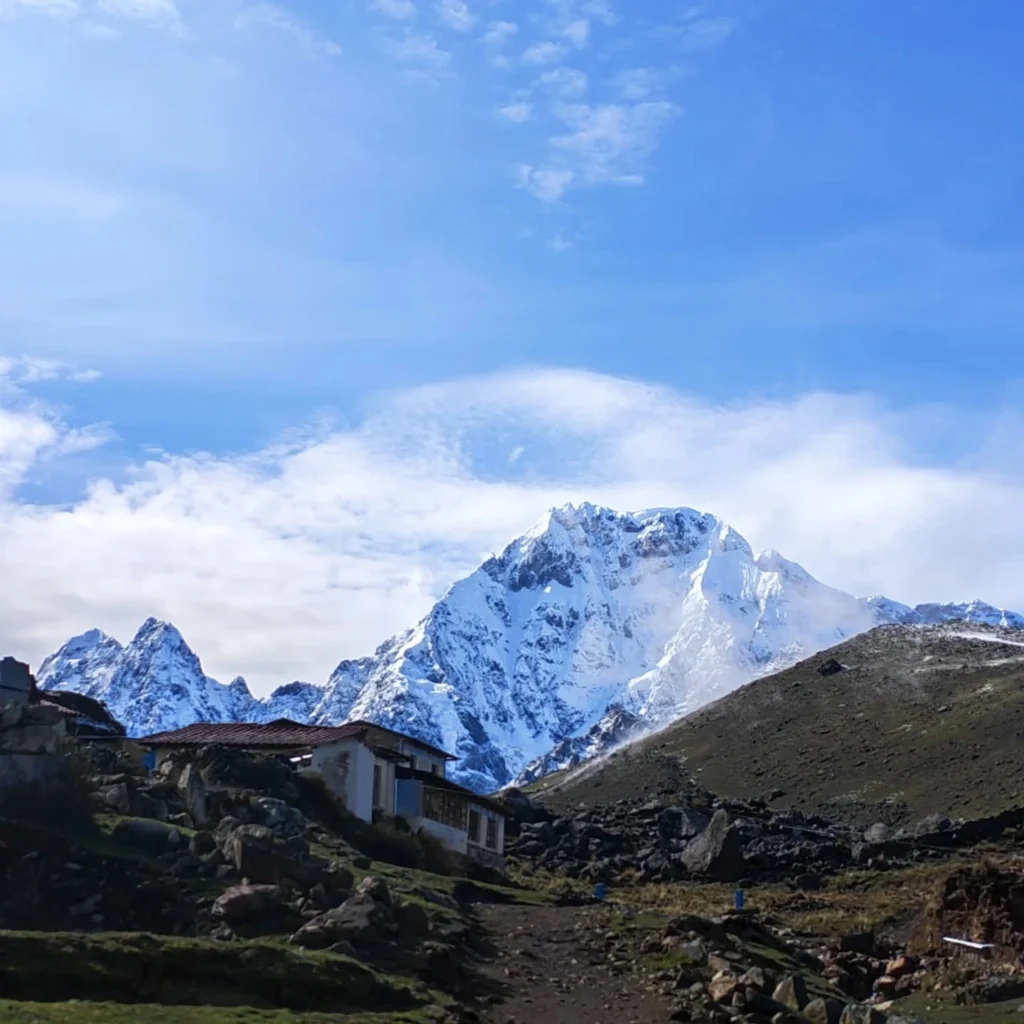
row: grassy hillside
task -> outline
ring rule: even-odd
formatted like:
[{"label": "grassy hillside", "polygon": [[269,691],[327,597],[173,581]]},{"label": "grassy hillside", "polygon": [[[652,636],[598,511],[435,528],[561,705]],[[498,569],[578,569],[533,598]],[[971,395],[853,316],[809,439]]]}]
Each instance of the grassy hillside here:
[{"label": "grassy hillside", "polygon": [[[608,802],[643,792],[661,800],[682,799],[692,778],[716,794],[739,799],[770,799],[774,807],[790,806],[863,825],[882,820],[900,824],[936,812],[966,818],[996,813],[1018,804],[1024,781],[1024,638],[971,626],[925,627],[880,627],[783,672],[755,682],[594,767],[542,787],[545,801],[567,808]],[[816,670],[829,657],[848,667],[837,675],[823,676]]]}]

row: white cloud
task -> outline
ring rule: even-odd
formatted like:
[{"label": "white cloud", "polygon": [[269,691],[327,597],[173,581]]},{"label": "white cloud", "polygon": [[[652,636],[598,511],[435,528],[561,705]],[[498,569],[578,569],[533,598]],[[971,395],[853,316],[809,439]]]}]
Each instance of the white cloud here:
[{"label": "white cloud", "polygon": [[277,5],[269,3],[261,3],[245,9],[237,17],[235,23],[237,28],[246,29],[254,27],[274,30],[285,34],[309,49],[337,57],[341,54],[340,46],[332,40],[324,36]]},{"label": "white cloud", "polygon": [[564,67],[560,67],[541,74],[537,80],[537,85],[555,92],[564,98],[572,98],[581,96],[587,91],[588,81],[586,74],[579,70]]},{"label": "white cloud", "polygon": [[396,20],[405,21],[414,19],[417,14],[417,8],[413,0],[371,0],[370,9]]},{"label": "white cloud", "polygon": [[521,59],[524,64],[538,65],[549,64],[559,61],[565,54],[565,47],[550,40],[535,42],[523,52]]},{"label": "white cloud", "polygon": [[436,6],[438,15],[444,22],[457,31],[466,32],[470,31],[476,23],[476,18],[464,0],[441,0]]},{"label": "white cloud", "polygon": [[98,13],[158,23],[177,23],[181,15],[173,0],[97,0],[96,6]]},{"label": "white cloud", "polygon": [[715,49],[727,40],[736,30],[738,26],[737,20],[729,17],[697,17],[680,24],[672,24],[663,26],[658,30],[658,34],[670,37],[683,52],[694,53]]},{"label": "white cloud", "polygon": [[622,70],[611,79],[610,85],[622,99],[629,102],[638,102],[646,99],[655,94],[661,93],[670,80],[678,76],[676,70],[645,67]]},{"label": "white cloud", "polygon": [[487,30],[481,38],[485,45],[496,48],[502,47],[520,31],[517,24],[506,21],[497,21],[489,24]]},{"label": "white cloud", "polygon": [[0,16],[15,16],[21,13],[33,13],[57,17],[67,17],[76,15],[80,9],[79,0],[0,0]]},{"label": "white cloud", "polygon": [[109,189],[83,181],[40,174],[28,175],[0,175],[0,213],[18,218],[53,218],[76,221],[89,225],[99,225],[110,221],[125,211],[130,204],[126,197]]},{"label": "white cloud", "polygon": [[386,40],[385,49],[395,60],[403,63],[437,71],[445,69],[450,64],[451,54],[441,48],[433,36],[408,33],[400,38]]},{"label": "white cloud", "polygon": [[[298,677],[322,682],[340,657],[367,654],[385,636],[412,623],[448,585],[533,522],[550,505],[589,499],[623,509],[685,503],[730,520],[756,547],[775,547],[832,585],[857,593],[881,592],[909,601],[981,598],[1024,609],[1024,540],[1019,529],[1024,475],[991,464],[987,445],[961,465],[933,465],[916,456],[911,439],[919,435],[922,410],[894,413],[869,398],[817,393],[787,402],[713,406],[661,387],[578,371],[538,370],[432,386],[392,395],[352,430],[320,431],[245,457],[169,456],[136,465],[125,483],[98,479],[82,498],[64,507],[0,501],[0,648],[36,663],[72,634],[96,624],[126,639],[149,613],[175,620],[204,659],[205,669],[222,678],[245,673],[260,691]],[[88,441],[50,414],[0,401],[0,486],[10,490],[39,463]],[[1020,437],[1020,415],[999,428]]]},{"label": "white cloud", "polygon": [[555,252],[564,252],[571,248],[573,244],[570,240],[566,239],[561,233],[548,240],[548,248]]},{"label": "white cloud", "polygon": [[525,189],[532,195],[541,201],[549,203],[556,202],[562,198],[574,181],[575,173],[567,168],[536,168],[529,165],[523,165],[519,168],[518,177],[519,187]]},{"label": "white cloud", "polygon": [[578,48],[584,48],[588,43],[590,36],[590,24],[588,20],[584,19],[577,19],[570,22],[561,30],[561,34],[572,43],[572,45]]},{"label": "white cloud", "polygon": [[529,120],[532,114],[532,106],[528,101],[518,100],[499,108],[499,115],[514,123],[520,124]]},{"label": "white cloud", "polygon": [[87,383],[99,379],[100,375],[98,371],[91,369],[82,370],[57,360],[30,356],[12,357],[0,356],[0,389],[5,385],[17,388],[39,382],[64,379],[80,383]]},{"label": "white cloud", "polygon": [[559,115],[569,129],[568,133],[551,139],[553,147],[565,155],[576,169],[581,183],[593,183],[642,184],[644,162],[657,145],[660,133],[665,124],[678,114],[678,108],[667,102],[645,102],[634,105],[610,105],[564,104],[559,109]]}]

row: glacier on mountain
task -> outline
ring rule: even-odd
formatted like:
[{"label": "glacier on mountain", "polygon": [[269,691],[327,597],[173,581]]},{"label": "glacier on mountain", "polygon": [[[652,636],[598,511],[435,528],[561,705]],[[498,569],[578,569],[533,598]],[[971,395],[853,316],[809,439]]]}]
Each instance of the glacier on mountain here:
[{"label": "glacier on mountain", "polygon": [[466,578],[455,583],[418,625],[385,641],[371,657],[340,662],[325,687],[296,681],[257,701],[240,678],[226,686],[206,676],[195,654],[172,625],[149,619],[126,647],[96,629],[73,639],[43,663],[37,676],[43,689],[72,689],[103,700],[134,736],[202,721],[270,721],[283,717],[322,725],[365,718],[419,737],[457,755],[452,775],[475,789],[488,790],[582,760],[711,702],[741,685],[881,623],[919,624],[955,620],[1024,628],[1024,617],[983,604],[906,606],[882,597],[858,599],[825,585],[773,550],[757,555],[735,530],[712,516],[689,509],[658,509],[626,514],[587,504],[550,510],[537,525]]}]

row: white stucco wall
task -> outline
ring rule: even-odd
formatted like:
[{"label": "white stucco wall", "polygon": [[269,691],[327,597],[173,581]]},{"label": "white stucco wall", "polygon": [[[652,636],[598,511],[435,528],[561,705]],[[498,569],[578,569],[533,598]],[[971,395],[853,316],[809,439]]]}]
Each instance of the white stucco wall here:
[{"label": "white stucco wall", "polygon": [[410,827],[414,832],[422,830],[434,836],[450,849],[463,854],[467,853],[467,836],[466,832],[447,826],[428,818],[422,817],[409,818]]},{"label": "white stucco wall", "polygon": [[373,768],[376,759],[371,751],[356,739],[348,739],[316,748],[312,753],[311,767],[321,773],[330,788],[341,795],[348,810],[364,821],[372,821],[373,779]]}]

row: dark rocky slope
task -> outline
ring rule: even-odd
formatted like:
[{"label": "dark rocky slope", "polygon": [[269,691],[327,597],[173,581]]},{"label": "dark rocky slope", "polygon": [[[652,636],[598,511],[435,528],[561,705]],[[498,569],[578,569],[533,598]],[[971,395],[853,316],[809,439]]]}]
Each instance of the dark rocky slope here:
[{"label": "dark rocky slope", "polygon": [[548,780],[534,793],[555,811],[572,812],[641,797],[685,803],[696,779],[702,788],[730,800],[766,802],[773,810],[794,809],[864,829],[879,821],[902,827],[934,814],[969,820],[1011,811],[1021,803],[1024,780],[1024,649],[1019,634],[970,624],[923,627],[882,626],[791,668],[750,684],[664,730],[574,774]]}]

